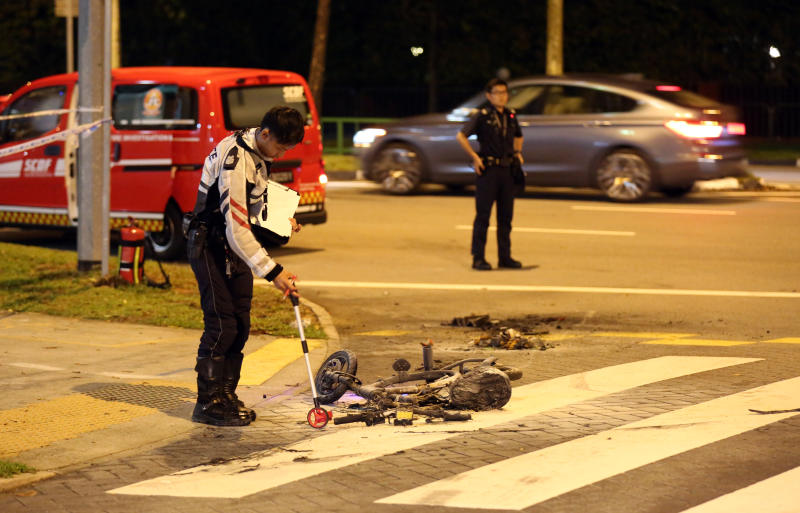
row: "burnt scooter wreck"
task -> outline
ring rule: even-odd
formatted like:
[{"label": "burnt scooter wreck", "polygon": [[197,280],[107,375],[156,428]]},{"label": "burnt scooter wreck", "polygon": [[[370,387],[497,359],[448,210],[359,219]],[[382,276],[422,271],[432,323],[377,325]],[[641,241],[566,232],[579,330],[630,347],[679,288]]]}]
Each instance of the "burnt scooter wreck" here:
[{"label": "burnt scooter wreck", "polygon": [[462,421],[471,419],[471,414],[453,410],[485,410],[501,408],[511,397],[511,380],[519,379],[522,374],[518,369],[497,364],[495,358],[475,358],[462,360],[434,369],[432,342],[422,343],[422,368],[410,372],[411,364],[403,358],[394,361],[393,368],[396,374],[365,385],[356,377],[357,361],[355,354],[348,350],[337,351],[326,359],[316,374],[314,382],[320,404],[332,404],[349,391],[365,399],[366,403],[351,405],[357,412],[333,418],[334,424],[365,422],[367,426],[392,421],[397,425],[410,425],[416,416],[425,417],[427,423],[439,419],[446,421]]}]

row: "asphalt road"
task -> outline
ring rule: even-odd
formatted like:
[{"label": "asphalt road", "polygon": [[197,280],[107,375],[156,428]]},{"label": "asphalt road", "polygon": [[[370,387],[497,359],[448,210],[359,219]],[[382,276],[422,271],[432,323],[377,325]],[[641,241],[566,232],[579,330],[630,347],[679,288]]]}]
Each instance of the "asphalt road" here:
[{"label": "asphalt road", "polygon": [[[288,246],[273,251],[279,262],[298,275],[302,293],[330,310],[342,335],[380,330],[415,330],[474,313],[486,313],[499,320],[530,315],[563,319],[560,327],[627,332],[676,332],[718,339],[757,341],[798,336],[797,315],[800,244],[796,222],[800,215],[800,192],[749,193],[697,193],[681,199],[656,198],[634,205],[609,203],[593,192],[531,190],[516,202],[511,253],[525,265],[522,270],[473,271],[470,267],[469,244],[474,207],[470,190],[455,194],[433,187],[411,197],[387,196],[365,182],[336,182],[329,188],[329,223],[305,228]],[[487,258],[496,263],[494,236],[490,231]]]}]

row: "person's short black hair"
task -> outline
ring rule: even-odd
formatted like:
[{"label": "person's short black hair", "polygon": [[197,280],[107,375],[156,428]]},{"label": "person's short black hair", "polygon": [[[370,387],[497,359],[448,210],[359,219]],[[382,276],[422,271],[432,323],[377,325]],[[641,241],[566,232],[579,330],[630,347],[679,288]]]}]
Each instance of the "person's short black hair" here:
[{"label": "person's short black hair", "polygon": [[508,89],[508,85],[506,81],[499,78],[491,78],[486,85],[485,90],[487,93],[491,93],[491,92],[494,87],[499,85],[504,86]]},{"label": "person's short black hair", "polygon": [[269,133],[273,135],[279,144],[290,146],[296,145],[303,140],[305,121],[301,113],[296,109],[286,106],[276,106],[269,110],[263,117],[260,125],[260,129],[268,129]]}]

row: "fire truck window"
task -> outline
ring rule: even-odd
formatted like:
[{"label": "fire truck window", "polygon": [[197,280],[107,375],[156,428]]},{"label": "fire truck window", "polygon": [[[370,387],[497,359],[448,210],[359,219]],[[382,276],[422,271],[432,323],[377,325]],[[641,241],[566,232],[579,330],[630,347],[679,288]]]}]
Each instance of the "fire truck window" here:
[{"label": "fire truck window", "polygon": [[171,84],[129,84],[117,86],[114,91],[114,96],[112,102],[112,117],[117,130],[193,130],[197,128],[197,114],[198,108],[197,93],[194,89]]},{"label": "fire truck window", "polygon": [[281,85],[228,88],[221,90],[225,117],[225,127],[229,130],[234,130],[259,126],[264,114],[274,106],[285,105],[297,109],[305,118],[307,124],[311,122],[311,116],[303,86],[299,84],[283,84]]},{"label": "fire truck window", "polygon": [[[61,115],[45,115],[16,118],[0,121],[0,143],[4,143],[30,139],[41,136],[53,130],[58,126]],[[29,92],[17,99],[2,112],[2,116],[30,114],[40,111],[64,108],[66,93],[66,86],[53,86],[37,89]]]}]

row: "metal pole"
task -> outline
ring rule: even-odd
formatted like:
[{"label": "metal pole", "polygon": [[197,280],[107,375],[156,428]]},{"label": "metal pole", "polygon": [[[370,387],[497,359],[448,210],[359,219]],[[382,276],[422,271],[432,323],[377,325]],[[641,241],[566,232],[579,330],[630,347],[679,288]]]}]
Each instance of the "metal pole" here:
[{"label": "metal pole", "polygon": [[[104,123],[102,127],[102,144],[101,149],[102,157],[102,194],[101,198],[102,220],[102,245],[101,274],[104,276],[109,274],[109,254],[110,242],[109,238],[110,216],[110,123]],[[112,58],[112,0],[104,0],[104,29],[103,62],[103,95],[102,99],[103,111],[103,119],[111,118],[111,80]]]},{"label": "metal pole", "polygon": [[[103,161],[108,162],[108,153],[109,147],[103,136],[104,130],[98,129],[83,137],[78,148],[78,248],[78,270],[87,271],[97,267],[108,254],[107,235],[109,229],[108,220],[103,211],[103,202],[108,200],[102,196],[108,192],[104,183]],[[79,9],[79,108],[95,108],[105,104],[103,94],[104,60],[103,56],[104,12],[103,6],[104,0],[80,0]],[[79,114],[81,124],[91,123],[101,118],[102,113],[82,111]]]},{"label": "metal pole", "polygon": [[546,68],[546,75],[563,75],[563,0],[548,0],[547,29]]},{"label": "metal pole", "polygon": [[66,54],[67,67],[66,72],[70,73],[75,70],[74,61],[74,38],[73,17],[69,15],[65,17],[66,23]]}]

